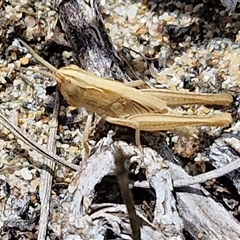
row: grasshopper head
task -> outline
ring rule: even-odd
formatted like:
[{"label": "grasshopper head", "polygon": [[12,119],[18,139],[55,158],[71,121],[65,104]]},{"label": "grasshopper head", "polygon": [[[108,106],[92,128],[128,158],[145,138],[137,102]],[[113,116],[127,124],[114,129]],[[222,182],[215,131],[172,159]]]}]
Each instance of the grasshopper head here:
[{"label": "grasshopper head", "polygon": [[63,96],[70,105],[73,106],[77,107],[81,106],[82,96],[84,95],[85,91],[84,85],[85,85],[81,75],[79,71],[80,68],[74,65],[69,65],[71,66],[61,68],[57,70],[55,74],[56,80],[58,84],[59,89]]}]

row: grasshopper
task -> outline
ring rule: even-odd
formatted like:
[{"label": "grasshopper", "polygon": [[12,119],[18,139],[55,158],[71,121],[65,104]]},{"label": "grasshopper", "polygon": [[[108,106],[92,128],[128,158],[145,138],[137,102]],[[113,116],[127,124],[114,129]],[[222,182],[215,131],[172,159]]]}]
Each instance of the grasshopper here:
[{"label": "grasshopper", "polygon": [[84,106],[89,111],[97,113],[107,121],[114,124],[125,126],[135,129],[135,138],[137,146],[141,149],[140,135],[140,131],[150,131],[173,130],[186,127],[197,126],[227,126],[232,123],[232,118],[230,113],[222,113],[210,116],[181,115],[174,112],[169,106],[187,104],[221,105],[228,106],[232,103],[233,99],[231,95],[227,93],[208,94],[184,93],[174,91],[151,89],[136,89],[119,82],[109,79],[102,78],[92,74],[82,69],[75,65],[71,65],[57,69],[35,53],[33,49],[20,39],[20,42],[24,45],[34,58],[54,73],[43,72],[43,74],[51,77],[56,80],[60,91],[69,104],[76,107]]}]

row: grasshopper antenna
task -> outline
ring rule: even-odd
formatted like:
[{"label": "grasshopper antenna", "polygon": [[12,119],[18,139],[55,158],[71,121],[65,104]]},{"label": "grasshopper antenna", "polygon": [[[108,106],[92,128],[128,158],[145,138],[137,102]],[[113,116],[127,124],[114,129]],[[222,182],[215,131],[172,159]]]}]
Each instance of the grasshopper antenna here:
[{"label": "grasshopper antenna", "polygon": [[46,61],[41,57],[37,54],[35,52],[29,45],[22,40],[20,39],[18,39],[21,44],[26,48],[33,57],[34,58],[40,63],[44,65],[47,68],[55,73],[57,70],[57,68],[56,68],[52,65]]}]

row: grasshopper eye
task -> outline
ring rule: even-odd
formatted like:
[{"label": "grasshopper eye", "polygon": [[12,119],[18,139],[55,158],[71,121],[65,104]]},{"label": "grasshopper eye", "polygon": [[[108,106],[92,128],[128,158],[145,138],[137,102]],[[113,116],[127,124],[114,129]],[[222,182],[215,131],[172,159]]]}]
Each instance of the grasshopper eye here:
[{"label": "grasshopper eye", "polygon": [[61,78],[57,78],[61,81],[58,82],[58,87],[59,85],[60,90],[64,96],[63,92],[64,93],[68,95],[68,96],[72,96],[77,94],[77,89],[76,85],[73,84],[73,80],[72,82],[71,79]]}]

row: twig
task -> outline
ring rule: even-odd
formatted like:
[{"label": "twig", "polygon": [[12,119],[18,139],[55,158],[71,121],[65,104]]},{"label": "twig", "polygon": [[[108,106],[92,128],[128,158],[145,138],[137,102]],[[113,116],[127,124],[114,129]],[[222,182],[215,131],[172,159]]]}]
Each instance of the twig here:
[{"label": "twig", "polygon": [[[33,90],[34,88],[34,84],[25,77],[26,76],[21,75],[21,79],[25,81]],[[28,68],[27,70],[29,70]]]},{"label": "twig", "polygon": [[[47,166],[48,170],[44,169],[43,168],[41,172],[40,183],[40,191],[39,189],[41,204],[41,208],[39,224],[40,228],[39,227],[38,240],[40,240],[47,238],[46,237],[48,221],[49,210],[50,204],[51,191],[52,183],[53,178],[52,173],[53,172],[55,167],[55,163],[54,162],[49,160],[50,159],[46,159],[45,166]],[[58,115],[60,103],[60,95],[57,89],[55,97],[55,102],[52,116],[52,120],[54,123],[54,127],[51,128],[49,132],[49,137],[48,141],[47,150],[54,153],[56,150],[56,145],[55,141],[57,132],[58,122]]]},{"label": "twig", "polygon": [[240,168],[240,159],[238,159],[233,162],[226,165],[218,169],[213,170],[209,172],[185,179],[175,180],[173,184],[175,188],[176,187],[180,187],[187,186],[199,183],[202,183],[208,180],[215,179],[213,178],[218,178],[222,176]]},{"label": "twig", "polygon": [[123,45],[123,49],[125,49],[129,51],[131,51],[139,55],[145,60],[150,60],[151,61],[156,60],[159,58],[153,57],[148,57],[141,53],[131,48],[124,46]]},{"label": "twig", "polygon": [[39,62],[41,63],[46,67],[54,72],[58,71],[57,70],[55,67],[46,61],[37,54],[35,52],[31,47],[22,40],[20,39],[18,39],[19,41],[28,51],[34,58],[35,59]]},{"label": "twig", "polygon": [[48,159],[56,162],[73,170],[77,171],[78,167],[77,165],[70,163],[51,153],[37,144],[31,141],[32,140],[28,137],[27,137],[25,133],[23,134],[19,128],[15,125],[13,124],[6,118],[1,114],[0,115],[0,124],[1,124],[11,132],[18,138],[32,148],[41,154]]},{"label": "twig", "polygon": [[132,231],[132,236],[133,240],[139,240],[141,239],[140,234],[140,225],[138,216],[137,216],[132,195],[132,194],[129,188],[129,184],[128,173],[125,167],[125,164],[126,156],[123,155],[122,149],[118,148],[116,153],[115,158],[116,171],[119,185],[121,192],[122,197],[127,209],[129,217],[131,227]]}]

